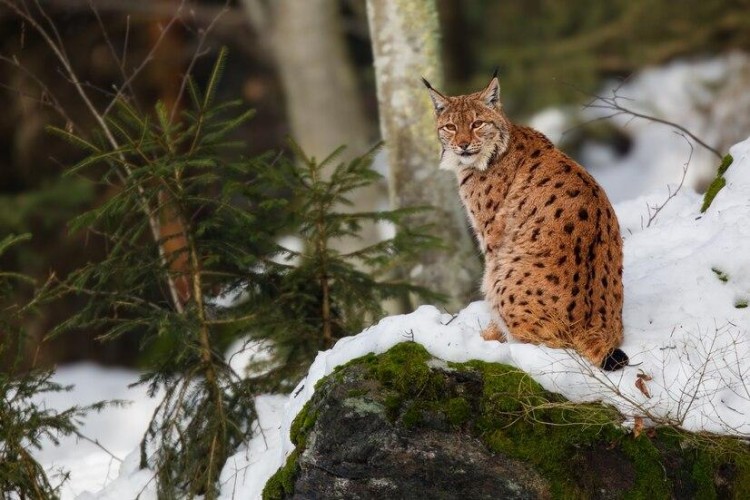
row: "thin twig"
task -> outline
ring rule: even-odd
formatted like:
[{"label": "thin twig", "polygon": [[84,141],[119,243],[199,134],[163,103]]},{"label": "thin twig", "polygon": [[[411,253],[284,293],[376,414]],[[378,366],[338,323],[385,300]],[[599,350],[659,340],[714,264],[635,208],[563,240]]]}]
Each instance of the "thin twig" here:
[{"label": "thin twig", "polygon": [[653,207],[649,206],[648,208],[649,218],[646,227],[650,227],[659,213],[679,192],[682,188],[684,184],[691,160],[693,155],[694,149],[692,144],[683,133],[675,132],[684,138],[690,148],[689,156],[683,167],[681,180],[674,191],[668,185],[668,197],[661,205]]},{"label": "thin twig", "polygon": [[118,98],[122,96],[122,90],[126,88],[131,88],[132,83],[135,79],[147,65],[153,62],[154,56],[166,35],[180,18],[183,9],[185,4],[185,0],[181,1],[173,16],[164,27],[148,53],[140,63],[120,86],[114,100],[113,99],[101,114],[105,117],[116,103]]},{"label": "thin twig", "polygon": [[[25,2],[23,2],[23,10],[15,3],[8,0],[0,0],[0,4],[5,5],[28,24],[35,29],[52,51],[87,108],[101,129],[114,151],[120,150],[120,146],[103,115],[97,109],[91,100],[77,74],[73,68],[56,27],[39,3],[33,0],[42,17],[51,26],[52,34],[29,12]],[[160,238],[160,221],[152,212],[144,188],[139,183],[140,202],[142,210],[147,217],[154,241],[158,242]],[[173,277],[168,272],[166,277],[173,305],[178,313],[183,314],[184,308]],[[124,185],[127,178],[131,176],[131,170],[124,156],[120,152],[121,162],[124,173],[119,171],[117,173]],[[157,245],[160,258],[164,267],[168,270],[166,252],[162,245]],[[177,17],[173,17],[169,25],[173,24]],[[157,39],[157,45],[162,38]]]},{"label": "thin twig", "polygon": [[[0,61],[4,61],[20,71],[34,82],[41,89],[41,97],[37,98],[24,93],[18,89],[14,89],[4,84],[2,86],[14,92],[18,95],[30,98],[45,106],[52,107],[67,123],[74,127],[74,122],[66,112],[54,95],[43,81],[33,73],[23,66],[17,58],[0,55]],[[50,101],[45,101],[45,97]]]},{"label": "thin twig", "polygon": [[[179,91],[174,103],[178,103],[182,100],[187,84],[189,78],[197,61],[201,56],[205,55],[204,46],[207,39],[207,34],[212,31],[219,19],[230,10],[229,4],[229,0],[226,0],[223,8],[213,19],[203,31],[202,35],[198,40],[198,45],[192,56],[181,82]],[[170,123],[174,123],[175,117],[179,106],[176,104],[170,112]]]},{"label": "thin twig", "polygon": [[103,451],[107,454],[114,460],[121,463],[124,461],[115,455],[115,454],[101,444],[98,439],[94,439],[87,436],[76,430],[74,433],[78,438],[91,443]]},{"label": "thin twig", "polygon": [[622,115],[628,115],[632,119],[639,118],[670,126],[682,132],[721,160],[723,156],[717,149],[709,145],[693,133],[683,126],[665,119],[643,113],[638,112],[623,105],[620,101],[633,99],[622,96],[618,93],[622,85],[622,83],[611,91],[611,97],[607,97],[599,95],[594,95],[592,100],[585,108],[612,110],[614,112],[605,118],[611,118]]},{"label": "thin twig", "polygon": [[[89,6],[97,21],[101,32],[113,58],[117,65],[124,83],[121,89],[126,85],[130,93],[131,97],[135,97],[136,94],[131,84],[132,80],[126,74],[124,62],[127,55],[127,51],[129,23],[129,15],[126,22],[126,28],[125,41],[123,45],[122,57],[118,56],[117,52],[102,19],[98,9],[92,0],[88,0]],[[122,91],[118,91],[113,98],[110,104],[116,101]],[[138,108],[138,103],[134,101],[134,103]],[[106,117],[106,111],[104,114]]]}]

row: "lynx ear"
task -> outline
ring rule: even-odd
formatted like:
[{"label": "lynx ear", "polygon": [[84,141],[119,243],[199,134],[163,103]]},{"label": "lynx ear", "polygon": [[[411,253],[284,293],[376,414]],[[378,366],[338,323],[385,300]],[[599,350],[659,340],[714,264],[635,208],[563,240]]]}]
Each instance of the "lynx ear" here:
[{"label": "lynx ear", "polygon": [[433,88],[429,82],[423,77],[422,81],[427,88],[429,92],[430,97],[433,103],[436,114],[440,114],[444,110],[448,103],[448,98]]},{"label": "lynx ear", "polygon": [[487,106],[492,107],[499,107],[500,90],[500,86],[499,81],[497,77],[497,71],[496,69],[488,86],[481,92],[480,96]]}]

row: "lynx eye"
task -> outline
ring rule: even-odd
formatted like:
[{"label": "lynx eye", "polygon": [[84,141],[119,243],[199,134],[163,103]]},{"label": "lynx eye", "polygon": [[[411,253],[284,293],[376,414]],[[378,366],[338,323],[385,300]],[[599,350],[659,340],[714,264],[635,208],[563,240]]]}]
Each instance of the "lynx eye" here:
[{"label": "lynx eye", "polygon": [[482,127],[486,124],[484,123],[486,122],[477,120],[472,123],[471,126],[472,129],[477,129]]},{"label": "lynx eye", "polygon": [[453,124],[447,124],[443,126],[443,128],[451,132],[455,132],[456,130],[456,126]]}]

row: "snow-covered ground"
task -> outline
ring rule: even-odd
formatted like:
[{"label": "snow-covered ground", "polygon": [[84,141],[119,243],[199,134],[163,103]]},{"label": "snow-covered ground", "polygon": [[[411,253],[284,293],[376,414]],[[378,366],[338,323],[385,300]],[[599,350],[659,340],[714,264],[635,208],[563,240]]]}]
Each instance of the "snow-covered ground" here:
[{"label": "snow-covered ground", "polygon": [[[343,339],[330,350],[319,354],[308,375],[290,396],[271,395],[258,398],[259,428],[255,438],[227,462],[221,477],[223,499],[258,499],[267,478],[280,466],[293,447],[287,435],[292,419],[312,394],[315,382],[343,363],[369,352],[382,352],[399,342],[413,339],[441,359],[459,362],[475,359],[512,364],[528,372],[545,387],[578,401],[602,400],[619,408],[629,419],[640,416],[677,423],[687,429],[750,436],[750,307],[750,198],[750,138],[732,148],[734,162],[726,173],[727,184],[704,215],[699,212],[702,200],[689,181],[651,218],[675,190],[690,151],[681,137],[676,144],[648,138],[657,132],[650,126],[634,135],[634,153],[645,147],[653,168],[671,169],[671,173],[650,175],[643,164],[617,167],[631,169],[630,180],[600,176],[613,199],[623,200],[615,205],[624,236],[625,340],[622,347],[634,365],[616,373],[603,373],[569,351],[516,343],[484,342],[478,334],[490,317],[483,301],[470,304],[454,318],[428,305],[410,314],[388,317],[356,336]],[[55,377],[59,382],[76,385],[74,392],[47,400],[48,405],[59,408],[106,399],[129,399],[134,404],[122,409],[113,408],[87,418],[82,433],[104,445],[117,459],[88,442],[66,439],[59,447],[47,446],[36,456],[49,468],[65,468],[72,474],[63,491],[63,499],[156,499],[151,472],[138,470],[137,446],[155,405],[140,389],[126,389],[138,376],[132,372],[100,368],[87,364],[61,368]],[[635,386],[641,373],[653,378],[646,383],[650,398]]]}]

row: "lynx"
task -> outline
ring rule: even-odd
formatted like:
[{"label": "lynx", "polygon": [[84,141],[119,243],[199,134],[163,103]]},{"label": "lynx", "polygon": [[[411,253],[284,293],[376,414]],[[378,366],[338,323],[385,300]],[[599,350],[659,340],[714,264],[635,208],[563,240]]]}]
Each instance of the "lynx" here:
[{"label": "lynx", "polygon": [[597,366],[607,370],[616,370],[628,364],[628,356],[618,348],[623,337],[622,241],[615,213],[604,191],[582,167],[558,149],[541,133],[531,128],[514,124],[505,116],[500,100],[500,82],[495,74],[488,86],[479,92],[453,97],[443,95],[424,81],[434,105],[439,139],[442,145],[440,168],[454,171],[457,175],[460,196],[485,258],[485,268],[482,290],[492,309],[492,321],[482,333],[486,340],[504,340],[510,337],[519,341],[559,348],[573,348]]}]

